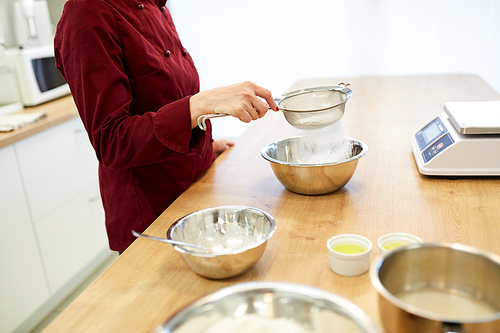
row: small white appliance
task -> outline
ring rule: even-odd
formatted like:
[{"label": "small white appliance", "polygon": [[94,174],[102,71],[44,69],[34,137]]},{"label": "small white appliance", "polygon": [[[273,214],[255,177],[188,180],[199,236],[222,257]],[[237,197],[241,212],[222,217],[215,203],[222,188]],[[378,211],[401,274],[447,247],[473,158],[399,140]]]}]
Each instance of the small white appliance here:
[{"label": "small white appliance", "polygon": [[20,98],[16,82],[15,73],[7,58],[3,45],[0,45],[0,114],[7,114],[16,112],[22,109],[23,107],[20,101]]},{"label": "small white appliance", "polygon": [[12,66],[15,71],[21,100],[24,106],[33,106],[61,97],[70,93],[69,87],[55,65],[53,45],[51,45],[22,49],[9,49],[6,53]]},{"label": "small white appliance", "polygon": [[424,175],[445,176],[500,176],[500,101],[481,101],[479,102],[449,102],[444,104],[445,111],[428,123],[411,138],[411,144],[413,153],[419,172]]},{"label": "small white appliance", "polygon": [[13,2],[13,16],[14,32],[16,39],[16,45],[23,48],[39,47],[40,46],[49,45],[53,43],[55,29],[51,21],[47,1],[43,0],[19,0]]}]

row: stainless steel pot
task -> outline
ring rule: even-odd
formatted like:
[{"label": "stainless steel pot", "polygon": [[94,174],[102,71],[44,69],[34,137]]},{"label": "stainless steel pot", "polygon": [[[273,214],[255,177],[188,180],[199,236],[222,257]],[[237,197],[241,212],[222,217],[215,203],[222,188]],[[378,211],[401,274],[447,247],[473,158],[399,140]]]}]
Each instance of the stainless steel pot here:
[{"label": "stainless steel pot", "polygon": [[500,256],[471,247],[459,244],[435,243],[411,244],[394,250],[374,263],[370,273],[372,282],[379,295],[379,310],[382,323],[387,333],[414,333],[418,332],[435,333],[496,333],[500,332]]},{"label": "stainless steel pot", "polygon": [[[292,91],[275,98],[276,102],[283,113],[286,120],[293,126],[302,130],[313,130],[329,126],[341,119],[345,111],[345,105],[352,95],[352,90],[348,88],[349,84],[341,82],[336,86],[324,86],[308,88]],[[206,130],[206,119],[227,116],[229,115],[224,113],[222,114],[211,114],[198,117],[198,125],[200,129]]]}]

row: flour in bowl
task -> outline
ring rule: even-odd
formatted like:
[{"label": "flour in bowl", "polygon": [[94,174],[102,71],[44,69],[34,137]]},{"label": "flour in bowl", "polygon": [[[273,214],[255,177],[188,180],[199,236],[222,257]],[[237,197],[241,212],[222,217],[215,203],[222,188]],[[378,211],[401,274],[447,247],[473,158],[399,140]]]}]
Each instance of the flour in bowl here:
[{"label": "flour in bowl", "polygon": [[294,333],[361,333],[365,332],[351,319],[343,315],[331,311],[323,310],[318,311],[316,310],[306,314],[307,321],[309,325],[307,329],[293,319],[281,317],[279,318],[271,318],[252,313],[248,313],[242,316],[236,317],[225,317],[219,313],[213,313],[208,315],[191,318],[182,324],[173,331],[175,333],[257,333],[275,333],[279,332]]},{"label": "flour in bowl", "polygon": [[288,157],[290,162],[305,164],[328,164],[339,163],[347,160],[355,155],[353,151],[354,147],[354,142],[349,139],[346,131],[343,126],[341,120],[329,127],[312,131],[303,131],[301,140],[297,141],[297,146],[290,147],[290,152]]},{"label": "flour in bowl", "polygon": [[253,314],[248,314],[241,317],[227,317],[222,319],[211,326],[205,333],[218,333],[222,332],[227,333],[275,333],[279,332],[296,333],[313,333],[310,331],[304,330],[300,325],[287,318],[269,318]]}]

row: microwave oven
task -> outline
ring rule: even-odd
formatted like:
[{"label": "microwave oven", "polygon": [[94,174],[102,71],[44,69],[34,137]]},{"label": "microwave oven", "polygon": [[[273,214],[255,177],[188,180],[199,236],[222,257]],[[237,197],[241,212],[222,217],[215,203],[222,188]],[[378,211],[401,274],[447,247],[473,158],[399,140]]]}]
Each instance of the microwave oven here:
[{"label": "microwave oven", "polygon": [[6,52],[9,62],[14,70],[17,80],[19,93],[23,106],[33,106],[64,96],[69,94],[70,90],[68,85],[58,70],[55,65],[54,51],[52,45],[21,49],[10,49]]}]

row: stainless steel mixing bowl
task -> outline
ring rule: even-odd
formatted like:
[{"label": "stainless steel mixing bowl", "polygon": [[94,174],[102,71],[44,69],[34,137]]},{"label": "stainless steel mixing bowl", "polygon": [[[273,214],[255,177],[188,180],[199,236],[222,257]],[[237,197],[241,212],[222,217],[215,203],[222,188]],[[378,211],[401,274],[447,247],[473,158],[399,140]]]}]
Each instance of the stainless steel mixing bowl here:
[{"label": "stainless steel mixing bowl", "polygon": [[[183,309],[157,328],[155,333],[201,333],[214,328],[213,325],[221,325],[223,321],[242,319],[247,315],[253,315],[253,321],[257,318],[280,319],[286,323],[290,320],[304,330],[317,333],[382,333],[379,327],[358,307],[346,299],[323,290],[305,285],[280,282],[246,282],[226,287],[197,300]],[[227,324],[221,332],[235,332]],[[283,326],[276,332],[287,332]]]},{"label": "stainless steel mixing bowl", "polygon": [[370,273],[372,282],[379,295],[379,310],[382,323],[387,333],[411,333],[416,332],[439,333],[449,332],[460,333],[489,333],[500,332],[500,256],[478,249],[460,244],[432,243],[412,244],[392,251],[375,262]]},{"label": "stainless steel mixing bowl", "polygon": [[261,150],[262,157],[270,162],[273,172],[284,187],[293,192],[309,195],[319,195],[334,192],[348,183],[355,171],[359,159],[367,153],[368,149],[365,143],[351,138],[330,141],[323,138],[319,140],[313,137],[293,137],[270,143]]},{"label": "stainless steel mixing bowl", "polygon": [[268,241],[273,235],[276,229],[275,221],[270,215],[263,211],[255,208],[243,206],[220,206],[194,212],[176,221],[167,231],[167,239],[175,240],[206,247],[209,251],[193,248],[174,246],[188,266],[199,275],[212,279],[221,279],[233,277],[242,274],[256,264],[260,259],[265,250]]}]

